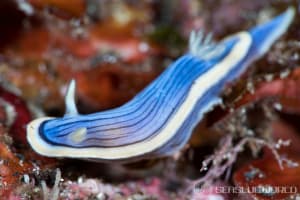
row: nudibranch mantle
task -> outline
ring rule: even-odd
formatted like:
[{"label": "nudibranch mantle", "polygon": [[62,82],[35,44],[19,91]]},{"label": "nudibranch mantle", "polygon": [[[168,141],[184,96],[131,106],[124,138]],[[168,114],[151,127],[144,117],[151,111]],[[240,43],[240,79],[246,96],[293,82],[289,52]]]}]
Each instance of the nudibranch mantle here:
[{"label": "nudibranch mantle", "polygon": [[141,159],[170,155],[182,148],[188,141],[193,129],[202,118],[204,114],[222,101],[218,96],[226,83],[232,81],[245,71],[250,63],[262,56],[279,37],[284,33],[291,22],[294,15],[294,9],[291,8],[281,15],[266,23],[253,28],[248,32],[241,32],[225,39],[217,44],[210,43],[210,37],[202,38],[203,34],[192,32],[190,38],[190,51],[178,59],[147,87],[129,102],[118,108],[102,112],[86,115],[78,114],[75,103],[75,82],[71,81],[66,97],[66,115],[61,118],[53,118],[47,117],[36,119],[27,125],[27,139],[34,150],[42,155],[53,157],[64,157],[95,160],[105,162],[117,161],[124,162],[129,162]]}]

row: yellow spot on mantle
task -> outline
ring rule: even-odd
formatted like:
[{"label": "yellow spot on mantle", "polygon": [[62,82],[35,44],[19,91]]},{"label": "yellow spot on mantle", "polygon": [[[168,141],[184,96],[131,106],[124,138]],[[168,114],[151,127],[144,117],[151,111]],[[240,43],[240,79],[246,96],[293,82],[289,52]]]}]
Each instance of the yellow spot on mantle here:
[{"label": "yellow spot on mantle", "polygon": [[84,127],[82,128],[80,128],[73,132],[68,136],[69,140],[70,140],[75,143],[79,143],[83,141],[85,138],[87,131],[88,130]]}]

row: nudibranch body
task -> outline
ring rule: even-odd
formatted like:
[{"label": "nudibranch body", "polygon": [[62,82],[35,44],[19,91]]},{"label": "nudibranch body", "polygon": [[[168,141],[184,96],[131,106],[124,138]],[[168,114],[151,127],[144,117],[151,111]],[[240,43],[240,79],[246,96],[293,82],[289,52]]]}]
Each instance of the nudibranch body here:
[{"label": "nudibranch body", "polygon": [[27,126],[27,139],[34,150],[40,154],[52,157],[64,157],[95,160],[105,162],[117,161],[129,162],[141,159],[166,156],[172,154],[182,148],[187,142],[194,128],[206,112],[221,101],[219,95],[226,83],[231,81],[244,72],[249,64],[263,55],[278,38],[284,33],[291,22],[294,15],[294,9],[288,9],[285,13],[264,24],[255,27],[249,31],[241,32],[225,39],[217,44],[210,42],[210,36],[204,38],[202,33],[191,33],[188,53],[179,58],[164,71],[161,75],[129,102],[120,107],[111,110],[85,115],[81,115],[77,113],[74,97],[75,89],[75,82],[71,81],[66,97],[66,114],[61,118],[40,118],[33,121]]}]

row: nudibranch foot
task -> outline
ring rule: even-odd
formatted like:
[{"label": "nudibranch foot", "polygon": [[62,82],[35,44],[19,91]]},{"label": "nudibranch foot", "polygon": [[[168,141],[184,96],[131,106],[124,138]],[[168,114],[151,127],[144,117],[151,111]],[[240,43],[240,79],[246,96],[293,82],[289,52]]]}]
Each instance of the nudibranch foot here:
[{"label": "nudibranch foot", "polygon": [[141,159],[159,157],[170,155],[179,150],[186,144],[194,128],[206,112],[210,110],[221,101],[219,95],[222,91],[225,84],[235,79],[246,70],[250,63],[261,57],[282,34],[286,31],[294,16],[295,9],[291,8],[272,20],[266,23],[253,28],[249,32],[245,31],[231,36],[217,43],[211,41],[211,35],[204,37],[203,33],[192,32],[190,38],[189,51],[174,62],[156,79],[130,101],[122,106],[107,111],[84,115],[79,115],[75,103],[75,81],[71,81],[66,97],[66,115],[60,118],[43,118],[37,119],[27,125],[27,139],[34,150],[40,154],[51,157],[63,157],[94,160],[105,162],[119,161],[129,162]]}]

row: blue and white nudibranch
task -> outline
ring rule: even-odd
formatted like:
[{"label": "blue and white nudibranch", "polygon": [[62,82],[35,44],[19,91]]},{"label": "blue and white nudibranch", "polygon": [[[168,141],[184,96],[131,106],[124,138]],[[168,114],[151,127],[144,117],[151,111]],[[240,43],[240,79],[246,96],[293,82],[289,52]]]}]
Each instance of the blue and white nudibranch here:
[{"label": "blue and white nudibranch", "polygon": [[295,9],[291,8],[272,20],[249,30],[231,36],[216,44],[211,41],[211,36],[203,37],[202,33],[191,32],[189,43],[189,51],[174,62],[154,81],[130,101],[122,106],[107,111],[84,115],[78,114],[74,99],[75,95],[75,81],[71,81],[65,98],[66,106],[66,114],[61,118],[43,117],[30,122],[27,127],[27,139],[34,150],[41,155],[52,157],[63,157],[94,160],[105,162],[119,161],[124,162],[129,162],[141,159],[159,157],[170,155],[182,148],[187,142],[194,128],[206,112],[210,110],[215,105],[221,102],[220,94],[225,84],[240,76],[246,69],[249,64],[263,55],[278,38],[286,31],[294,16]]}]

